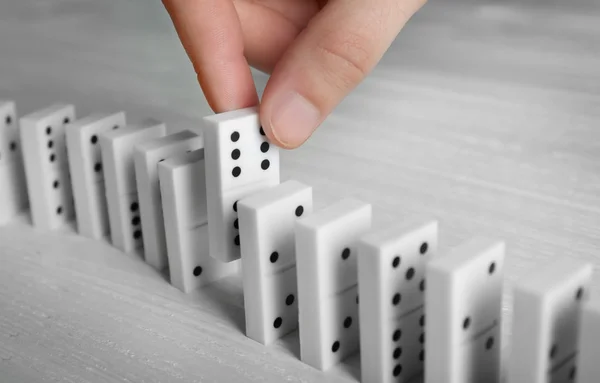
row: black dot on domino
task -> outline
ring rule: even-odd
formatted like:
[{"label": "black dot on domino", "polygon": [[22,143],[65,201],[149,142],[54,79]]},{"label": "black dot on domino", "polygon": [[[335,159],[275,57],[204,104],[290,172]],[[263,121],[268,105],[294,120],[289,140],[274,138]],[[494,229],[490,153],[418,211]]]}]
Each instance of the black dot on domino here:
[{"label": "black dot on domino", "polygon": [[406,273],[406,279],[408,280],[412,280],[413,276],[414,278],[415,271],[412,267],[408,269]]},{"label": "black dot on domino", "polygon": [[232,173],[233,177],[237,177],[236,178],[240,176],[241,172],[241,168],[237,166],[232,169]]},{"label": "black dot on domino", "polygon": [[58,180],[55,180],[53,183],[53,187],[54,189],[58,189],[58,188],[60,184]]},{"label": "black dot on domino", "polygon": [[120,126],[116,125],[115,126],[114,125],[112,129],[115,130],[119,129],[119,127]]},{"label": "black dot on domino", "polygon": [[574,380],[576,375],[576,367],[574,366],[572,367],[571,368],[569,374],[569,378],[570,380]]},{"label": "black dot on domino", "polygon": [[491,276],[495,271],[496,267],[496,266],[495,262],[492,262],[489,266],[488,271]]},{"label": "black dot on domino", "polygon": [[139,216],[135,216],[133,217],[131,222],[133,226],[136,226],[140,224],[140,218]]},{"label": "black dot on domino", "polygon": [[282,319],[281,317],[277,317],[274,322],[273,324],[274,328],[278,329],[279,328],[281,327],[282,323]]},{"label": "black dot on domino", "polygon": [[422,328],[425,324],[425,315],[421,315],[420,320],[419,318],[419,323]]},{"label": "black dot on domino", "polygon": [[420,291],[424,292],[425,290],[425,281],[426,280],[422,279],[419,285],[419,287]]},{"label": "black dot on domino", "polygon": [[398,329],[394,331],[392,338],[394,342],[396,342],[400,339],[402,335],[402,331],[399,329]]},{"label": "black dot on domino", "polygon": [[236,230],[240,229],[239,228],[239,224],[238,219],[235,219],[234,223],[233,225]]},{"label": "black dot on domino", "polygon": [[63,211],[63,210],[62,206],[58,206],[56,210],[57,215],[61,215]]},{"label": "black dot on domino", "polygon": [[401,355],[402,353],[402,349],[401,347],[397,347],[393,352],[393,357],[394,359],[398,359]]},{"label": "black dot on domino", "polygon": [[236,246],[240,246],[240,239],[239,235],[235,235],[237,236],[234,239],[234,243]]},{"label": "black dot on domino", "polygon": [[348,248],[346,248],[342,251],[341,258],[344,260],[348,259],[350,255],[350,249]]},{"label": "black dot on domino", "polygon": [[46,133],[47,135],[51,135],[52,131],[52,129],[49,125],[46,129]]},{"label": "black dot on domino", "polygon": [[395,256],[392,262],[392,266],[393,268],[397,268],[400,264],[401,259],[400,258],[399,256]]},{"label": "black dot on domino", "polygon": [[334,352],[334,353],[338,351],[340,347],[340,343],[339,341],[335,341],[332,345],[332,352]]},{"label": "black dot on domino", "polygon": [[278,260],[279,256],[278,252],[276,251],[275,251],[271,253],[270,257],[270,261],[271,263],[275,263]]},{"label": "black dot on domino", "polygon": [[137,202],[133,202],[132,204],[131,202],[130,208],[131,212],[136,212],[139,208],[139,206]]},{"label": "black dot on domino", "polygon": [[165,161],[164,157],[163,159],[161,159],[158,161],[159,163]]},{"label": "black dot on domino", "polygon": [[401,294],[399,293],[395,293],[392,300],[392,304],[395,306],[399,304],[401,300]]},{"label": "black dot on domino", "polygon": [[419,337],[419,341],[422,345],[424,343],[425,339],[425,334],[423,333],[421,333]]},{"label": "black dot on domino", "polygon": [[240,158],[241,153],[239,149],[234,149],[231,154],[231,158],[234,160],[236,160]]},{"label": "black dot on domino", "polygon": [[12,151],[16,151],[17,147],[17,143],[14,141],[13,140],[10,144],[10,150]]},{"label": "black dot on domino", "polygon": [[200,276],[202,274],[203,270],[201,266],[196,266],[193,271],[193,275],[196,277]]},{"label": "black dot on domino", "polygon": [[425,351],[423,350],[421,350],[419,354],[419,359],[420,361],[424,361],[425,355]]},{"label": "black dot on domino", "polygon": [[237,142],[239,140],[240,136],[239,132],[235,131],[231,134],[231,136],[230,137],[232,142]]},{"label": "black dot on domino", "polygon": [[94,166],[94,171],[97,173],[102,171],[102,164],[100,163],[96,163]]},{"label": "black dot on domino", "polygon": [[293,304],[295,300],[295,296],[293,294],[289,294],[286,298],[285,303],[289,306]]},{"label": "black dot on domino", "polygon": [[233,208],[234,212],[237,212],[237,205],[238,201],[235,201],[233,205]]},{"label": "black dot on domino", "polygon": [[270,161],[265,159],[261,162],[261,166],[262,170],[267,170],[270,166]]},{"label": "black dot on domino", "polygon": [[135,230],[133,234],[133,238],[137,240],[141,238],[142,237],[142,233],[141,230]]},{"label": "black dot on domino", "polygon": [[65,117],[63,120],[63,124],[65,124],[65,125],[69,123],[70,122],[70,118],[69,117]]},{"label": "black dot on domino", "polygon": [[302,215],[304,211],[304,210],[303,206],[298,206],[295,210],[295,215],[298,217],[302,216]]},{"label": "black dot on domino", "polygon": [[470,317],[467,316],[463,321],[463,325],[462,326],[464,330],[467,330],[470,326],[471,321]]},{"label": "black dot on domino", "polygon": [[393,375],[394,377],[398,377],[401,374],[402,370],[402,365],[399,364],[395,366],[393,370]]},{"label": "black dot on domino", "polygon": [[12,117],[9,115],[7,115],[5,119],[6,126],[7,125],[11,125],[12,123]]},{"label": "black dot on domino", "polygon": [[428,246],[427,242],[424,242],[420,247],[420,254],[424,255],[427,251],[428,250]]},{"label": "black dot on domino", "polygon": [[261,152],[264,153],[268,152],[268,151],[270,147],[269,143],[267,142],[263,142],[260,147]]},{"label": "black dot on domino", "polygon": [[49,157],[49,161],[52,162],[54,162],[56,160],[56,156],[55,154],[51,154]]},{"label": "black dot on domino", "polygon": [[96,144],[98,142],[98,138],[97,135],[93,135],[90,140],[91,142],[91,144]]},{"label": "black dot on domino", "polygon": [[580,287],[580,289],[579,287],[576,293],[576,300],[581,300],[583,296],[584,292],[584,289]]},{"label": "black dot on domino", "polygon": [[489,337],[486,341],[485,346],[486,350],[491,350],[494,344],[494,339],[493,337]]},{"label": "black dot on domino", "polygon": [[262,136],[265,136],[265,134],[264,130],[262,126],[260,126],[259,131]]},{"label": "black dot on domino", "polygon": [[347,328],[351,327],[352,323],[352,317],[346,317],[343,323],[344,328]]}]

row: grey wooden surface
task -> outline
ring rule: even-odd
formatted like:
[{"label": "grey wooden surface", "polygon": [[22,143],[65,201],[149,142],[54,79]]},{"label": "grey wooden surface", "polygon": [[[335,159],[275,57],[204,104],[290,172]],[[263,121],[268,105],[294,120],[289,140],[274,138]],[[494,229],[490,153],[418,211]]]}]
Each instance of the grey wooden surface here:
[{"label": "grey wooden surface", "polygon": [[[600,264],[600,16],[592,1],[583,0],[572,7],[541,1],[484,1],[461,3],[432,0],[407,28],[368,80],[346,99],[313,138],[301,149],[282,153],[283,179],[294,178],[314,186],[316,208],[347,195],[373,203],[377,228],[421,214],[440,219],[442,252],[475,235],[489,235],[508,242],[504,312],[505,352],[509,346],[511,284],[554,257],[568,257]],[[243,336],[243,299],[238,277],[186,296],[170,286],[164,276],[145,265],[138,255],[123,255],[105,243],[82,239],[70,227],[60,232],[36,232],[24,216],[0,231],[0,382],[341,382],[358,380],[358,361],[355,357],[326,373],[319,372],[299,362],[297,334],[292,334],[271,347],[264,347]],[[199,118],[210,113],[160,1],[122,0],[4,0],[0,2],[0,98],[15,98],[21,115],[58,101],[75,102],[80,116],[92,112],[125,110],[132,121],[149,115],[166,121],[172,131],[197,126]],[[600,276],[594,277],[593,294],[600,295]],[[264,87],[266,76],[256,73],[257,87]]]}]

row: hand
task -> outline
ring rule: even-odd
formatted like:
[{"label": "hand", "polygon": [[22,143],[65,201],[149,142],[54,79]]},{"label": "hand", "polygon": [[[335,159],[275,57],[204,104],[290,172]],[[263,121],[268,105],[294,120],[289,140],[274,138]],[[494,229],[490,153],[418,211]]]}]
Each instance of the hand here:
[{"label": "hand", "polygon": [[425,0],[162,0],[172,19],[178,34],[193,64],[200,84],[211,108],[217,113],[257,105],[258,98],[249,65],[271,75],[265,89],[260,107],[260,119],[266,134],[272,142],[284,148],[296,148],[305,142],[314,131],[349,92],[357,86],[379,61],[409,18],[427,1]]}]

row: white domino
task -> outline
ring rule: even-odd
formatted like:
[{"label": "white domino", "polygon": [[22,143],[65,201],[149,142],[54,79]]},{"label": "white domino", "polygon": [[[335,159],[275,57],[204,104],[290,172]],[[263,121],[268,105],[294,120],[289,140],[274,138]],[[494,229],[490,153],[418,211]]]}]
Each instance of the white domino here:
[{"label": "white domino", "polygon": [[209,232],[211,256],[226,262],[240,258],[239,233],[233,225],[237,217],[237,201],[261,190],[280,183],[279,150],[268,142],[259,121],[258,110],[253,107],[219,114],[204,118],[204,132],[206,167]]},{"label": "white domino", "polygon": [[300,347],[302,361],[320,370],[326,370],[357,351],[359,347],[359,336],[357,272],[357,254],[356,247],[358,239],[370,229],[372,212],[370,205],[353,199],[345,199],[335,204],[298,220],[295,228],[298,289]]},{"label": "white domino", "polygon": [[239,261],[226,263],[217,260],[209,256],[205,176],[204,149],[200,149],[176,156],[161,162],[158,166],[164,216],[170,280],[172,285],[186,293],[236,272],[239,267]]},{"label": "white domino", "polygon": [[294,226],[297,219],[312,212],[312,188],[299,182],[292,180],[262,191],[238,202],[239,228],[240,232],[245,314],[246,322],[246,336],[266,345],[294,330],[298,327],[298,314]]},{"label": "white domino", "polygon": [[162,270],[168,265],[166,241],[158,171],[157,167],[158,163],[179,154],[202,148],[203,144],[202,137],[191,131],[187,130],[152,139],[135,146],[134,151],[134,159],[142,225],[144,256],[146,262],[158,270]]},{"label": "white domino", "polygon": [[74,207],[73,198],[66,146],[65,127],[75,119],[75,108],[71,105],[56,105],[20,118],[20,134],[32,221],[33,225],[44,230],[56,229],[72,219],[74,215]]},{"label": "white domino", "polygon": [[128,126],[124,128],[105,132],[99,135],[100,141],[105,181],[105,187],[109,216],[111,239],[113,245],[124,252],[130,252],[143,246],[139,205],[134,162],[134,145],[165,135],[167,129],[163,123],[153,120],[148,120],[140,124]]},{"label": "white domino", "polygon": [[99,239],[109,234],[109,228],[108,209],[106,199],[103,166],[99,138],[100,133],[123,128],[126,123],[125,113],[120,112],[113,114],[95,114],[76,121],[66,127],[66,137],[69,156],[69,166],[71,175],[77,221],[77,229],[80,235],[95,239]]},{"label": "white domino", "polygon": [[500,376],[501,311],[505,249],[504,243],[482,238],[475,238],[452,250],[449,254],[432,259],[428,264],[426,270],[426,289],[425,298],[426,328],[425,383],[497,383]]},{"label": "white domino", "polygon": [[582,316],[580,323],[579,350],[577,361],[577,383],[597,383],[600,376],[600,365],[598,357],[600,354],[600,300],[597,299],[593,301],[586,302],[583,307]]},{"label": "white domino", "polygon": [[358,247],[358,281],[360,301],[359,305],[362,382],[407,382],[422,374],[424,363],[424,313],[425,275],[426,263],[437,255],[438,239],[438,224],[435,220],[402,224],[366,235],[360,241]]},{"label": "white domino", "polygon": [[28,204],[27,195],[27,190],[21,153],[21,146],[18,127],[17,114],[15,103],[11,101],[0,101],[0,225],[8,223],[13,217],[26,208]]},{"label": "white domino", "polygon": [[[559,383],[573,381],[576,373],[576,359],[578,348],[580,317],[582,304],[587,299],[589,286],[592,276],[592,266],[569,258],[559,258],[546,265],[538,267],[521,281],[517,282],[514,287],[514,299],[512,345],[508,377],[510,383],[544,383],[548,382]],[[595,381],[599,381],[597,375]]]}]

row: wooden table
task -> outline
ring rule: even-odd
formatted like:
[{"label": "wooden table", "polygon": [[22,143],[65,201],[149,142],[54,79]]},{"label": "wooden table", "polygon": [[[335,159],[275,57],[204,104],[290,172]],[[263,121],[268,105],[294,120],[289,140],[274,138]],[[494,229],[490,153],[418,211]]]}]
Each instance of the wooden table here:
[{"label": "wooden table", "polygon": [[[408,26],[370,78],[348,97],[304,148],[282,153],[282,175],[313,185],[317,208],[343,197],[356,197],[373,203],[376,227],[421,215],[440,219],[442,252],[475,235],[489,235],[507,241],[504,349],[509,345],[512,282],[554,257],[568,257],[600,264],[600,12],[588,8],[542,7],[543,2],[450,3],[430,3]],[[300,363],[296,332],[271,347],[264,347],[244,337],[243,301],[239,278],[231,278],[200,292],[185,295],[170,286],[165,277],[144,264],[138,255],[124,255],[105,243],[83,239],[68,228],[61,232],[36,232],[24,216],[0,231],[0,382],[11,383],[53,381],[82,382],[355,382],[359,376],[356,356],[326,374]],[[0,98],[13,98],[21,115],[58,101],[74,102],[79,114],[125,110],[132,121],[149,115],[164,120],[173,131],[198,126],[200,117],[210,114],[188,62],[160,2],[110,0],[19,0],[0,3]],[[600,276],[594,277],[593,294],[600,294]],[[267,77],[256,73],[257,87],[263,88]]]}]

